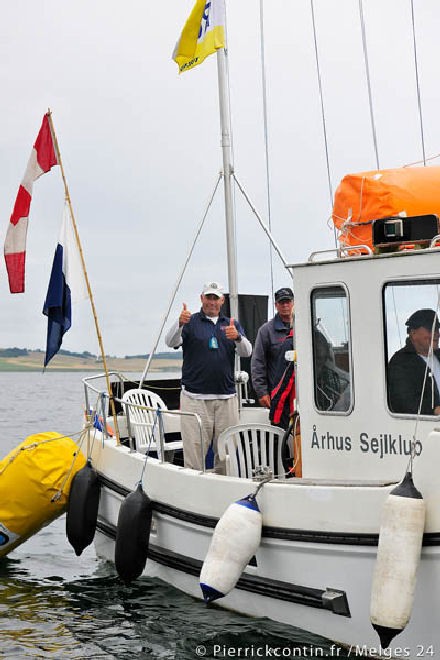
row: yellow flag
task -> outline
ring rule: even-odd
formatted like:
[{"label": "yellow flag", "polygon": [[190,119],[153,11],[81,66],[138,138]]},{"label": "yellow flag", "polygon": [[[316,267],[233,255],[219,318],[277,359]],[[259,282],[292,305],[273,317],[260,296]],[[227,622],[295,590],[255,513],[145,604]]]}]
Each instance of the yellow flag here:
[{"label": "yellow flag", "polygon": [[179,74],[188,70],[203,62],[205,58],[219,49],[225,47],[225,7],[224,0],[197,0],[182,32],[173,53],[173,60],[179,65]]}]

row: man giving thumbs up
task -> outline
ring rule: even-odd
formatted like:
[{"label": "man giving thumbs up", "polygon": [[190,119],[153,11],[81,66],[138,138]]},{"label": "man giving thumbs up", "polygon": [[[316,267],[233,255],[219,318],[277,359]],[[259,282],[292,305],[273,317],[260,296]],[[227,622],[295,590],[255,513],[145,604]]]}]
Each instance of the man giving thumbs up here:
[{"label": "man giving thumbs up", "polygon": [[223,430],[238,423],[238,405],[234,377],[235,351],[241,357],[249,357],[252,352],[252,346],[244,334],[244,330],[236,320],[227,318],[220,313],[224,301],[223,288],[218,282],[211,282],[204,285],[200,298],[202,306],[199,312],[192,314],[184,303],[178,319],[165,335],[166,345],[173,348],[183,347],[181,410],[185,412],[197,413],[202,421],[202,444],[198,425],[193,416],[181,416],[181,430],[184,452],[184,466],[198,470],[202,469],[208,447],[212,444],[214,453],[214,465],[216,473],[225,474],[225,466],[219,460],[217,449],[217,438]]}]

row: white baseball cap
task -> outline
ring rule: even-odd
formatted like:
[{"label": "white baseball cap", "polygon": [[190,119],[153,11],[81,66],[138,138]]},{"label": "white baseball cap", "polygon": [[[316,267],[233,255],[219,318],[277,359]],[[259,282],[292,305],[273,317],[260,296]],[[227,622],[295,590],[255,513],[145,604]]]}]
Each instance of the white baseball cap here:
[{"label": "white baseball cap", "polygon": [[223,286],[217,282],[213,281],[214,282],[205,283],[203,287],[202,294],[203,295],[208,295],[212,294],[218,296],[216,297],[221,298],[223,295]]}]

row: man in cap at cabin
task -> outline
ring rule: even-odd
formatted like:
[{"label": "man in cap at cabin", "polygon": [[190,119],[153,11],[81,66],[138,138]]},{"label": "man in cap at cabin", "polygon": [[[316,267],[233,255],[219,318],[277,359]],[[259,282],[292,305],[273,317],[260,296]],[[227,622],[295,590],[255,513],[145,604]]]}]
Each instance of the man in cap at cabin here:
[{"label": "man in cap at cabin", "polygon": [[[217,282],[210,282],[204,285],[200,298],[202,306],[199,312],[192,314],[184,303],[178,319],[165,335],[166,345],[173,348],[183,347],[182,386],[180,406],[182,412],[198,413],[202,421],[202,433],[205,455],[212,441],[213,447],[215,472],[225,474],[224,462],[219,461],[217,446],[217,438],[224,429],[239,423],[238,404],[234,379],[235,353],[242,357],[249,357],[252,352],[252,346],[238,321],[221,315],[221,308],[224,302],[223,287]],[[184,466],[198,470],[202,469],[201,445],[199,427],[193,416],[181,416],[181,427],[184,455]]]},{"label": "man in cap at cabin", "polygon": [[251,371],[252,385],[260,403],[263,407],[270,408],[270,394],[274,388],[279,354],[284,341],[289,334],[293,323],[294,295],[291,288],[285,287],[275,292],[274,296],[276,311],[275,316],[259,328],[251,361]]},{"label": "man in cap at cabin", "polygon": [[388,392],[390,409],[394,412],[412,414],[433,415],[440,415],[440,376],[439,319],[433,309],[420,309],[412,314],[406,322],[408,336],[404,347],[397,351],[392,357],[388,366]]}]

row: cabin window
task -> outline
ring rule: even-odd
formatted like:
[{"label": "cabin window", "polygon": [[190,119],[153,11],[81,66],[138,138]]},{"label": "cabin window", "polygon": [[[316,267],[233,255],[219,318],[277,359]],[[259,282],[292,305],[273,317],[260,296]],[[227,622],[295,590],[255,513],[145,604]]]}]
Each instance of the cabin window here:
[{"label": "cabin window", "polygon": [[440,295],[440,279],[397,282],[388,283],[384,286],[383,295],[385,334],[385,357],[388,407],[391,412],[411,415],[436,416],[440,415],[440,353],[438,349],[438,332],[435,314],[439,317]]},{"label": "cabin window", "polygon": [[346,413],[352,408],[352,397],[349,318],[347,291],[341,286],[333,286],[316,289],[312,292],[313,361],[314,383],[314,396],[316,408],[320,411]]}]

